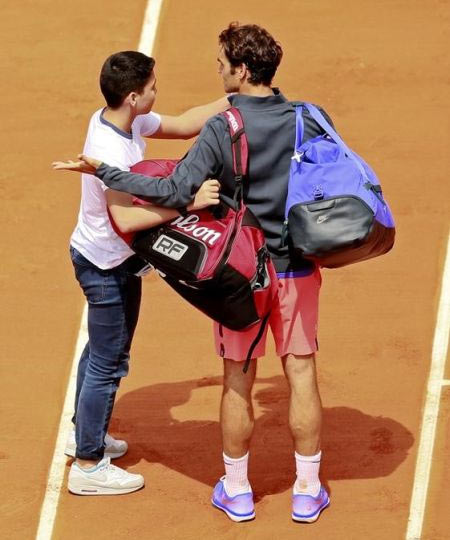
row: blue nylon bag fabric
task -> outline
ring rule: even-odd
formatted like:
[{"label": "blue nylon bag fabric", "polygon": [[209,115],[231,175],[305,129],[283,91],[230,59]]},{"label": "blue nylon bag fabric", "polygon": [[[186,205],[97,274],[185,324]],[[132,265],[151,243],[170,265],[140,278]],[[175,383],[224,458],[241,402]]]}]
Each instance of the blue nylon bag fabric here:
[{"label": "blue nylon bag fabric", "polygon": [[[365,186],[368,182],[374,186],[379,186],[379,180],[368,164],[359,156],[345,146],[345,148],[328,135],[324,136],[319,136],[302,144],[303,128],[302,106],[296,106],[297,132],[295,153],[291,163],[289,187],[285,215],[287,220],[291,206],[304,202],[312,202],[316,200],[324,200],[339,196],[356,196],[365,202],[371,209],[375,217],[383,226],[391,228],[395,226],[392,214],[386,201]],[[338,137],[327,122],[328,127]],[[314,107],[318,114],[321,113]]]},{"label": "blue nylon bag fabric", "polygon": [[[282,246],[289,237],[293,253],[311,260],[324,267],[335,268],[378,256],[388,252],[393,246],[395,235],[394,219],[388,205],[384,199],[378,179],[371,167],[347,146],[315,106],[304,103],[296,106],[296,141],[291,163],[282,239]],[[321,126],[325,133],[303,143],[304,122],[302,113],[305,107],[311,117]]]}]

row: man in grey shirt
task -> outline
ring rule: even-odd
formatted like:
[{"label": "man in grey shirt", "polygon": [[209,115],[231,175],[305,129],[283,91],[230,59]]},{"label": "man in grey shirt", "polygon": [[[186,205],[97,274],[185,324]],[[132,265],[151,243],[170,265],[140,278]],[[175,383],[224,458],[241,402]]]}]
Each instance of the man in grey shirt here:
[{"label": "man in grey shirt", "polygon": [[[312,523],[329,503],[329,497],[318,477],[321,457],[320,444],[322,409],[317,383],[315,360],[319,293],[321,281],[319,269],[311,262],[292,257],[288,246],[281,247],[281,237],[290,167],[295,141],[295,108],[271,83],[282,57],[282,48],[266,30],[258,26],[233,23],[219,35],[218,64],[226,92],[236,93],[229,98],[232,106],[238,107],[243,118],[249,146],[248,182],[244,182],[244,197],[247,205],[260,221],[279,279],[278,297],[272,310],[269,323],[290,389],[289,408],[289,423],[294,442],[297,477],[294,483],[292,517],[296,521]],[[221,424],[225,473],[214,489],[212,503],[235,521],[246,521],[255,518],[253,494],[247,475],[250,442],[254,425],[254,419],[251,393],[256,373],[257,358],[265,354],[265,335],[256,348],[247,373],[242,372],[242,363],[258,328],[237,332],[215,326],[216,351],[224,351],[224,388],[221,405]],[[216,178],[220,181],[222,199],[232,204],[234,184],[230,135],[226,119],[218,114],[207,122],[193,147],[168,178],[151,178],[123,171],[85,156],[76,164],[68,164],[66,168],[94,174],[112,189],[128,192],[159,205],[181,209],[187,205],[205,179]],[[321,127],[304,111],[304,141],[321,134]]]}]

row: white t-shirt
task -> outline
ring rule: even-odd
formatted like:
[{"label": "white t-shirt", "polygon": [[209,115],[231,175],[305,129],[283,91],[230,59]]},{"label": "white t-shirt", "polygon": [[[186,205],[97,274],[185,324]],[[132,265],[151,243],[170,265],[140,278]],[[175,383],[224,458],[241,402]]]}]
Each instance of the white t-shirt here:
[{"label": "white t-shirt", "polygon": [[[101,180],[92,175],[82,174],[82,183],[81,202],[77,225],[71,237],[71,245],[93,264],[102,269],[108,269],[116,267],[133,254],[128,245],[113,231],[108,214],[105,193],[107,188]],[[94,113],[90,121],[83,153],[88,156],[95,158],[123,170],[128,170],[133,165],[143,159],[146,143],[142,137],[151,135],[159,128],[161,119],[158,114],[151,112],[147,114],[137,116],[132,125],[132,134],[124,132],[103,118],[103,108]]]}]

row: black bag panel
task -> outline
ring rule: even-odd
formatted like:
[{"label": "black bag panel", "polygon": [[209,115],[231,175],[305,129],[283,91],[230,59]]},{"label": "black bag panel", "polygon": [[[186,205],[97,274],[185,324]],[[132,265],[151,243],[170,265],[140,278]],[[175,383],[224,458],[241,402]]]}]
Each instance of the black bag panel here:
[{"label": "black bag panel", "polygon": [[326,256],[326,253],[338,250],[352,250],[366,240],[374,223],[374,215],[369,206],[359,198],[349,196],[308,203],[302,203],[292,206],[288,215],[290,237],[294,251],[306,258]]},{"label": "black bag panel", "polygon": [[136,235],[132,245],[132,249],[143,258],[158,269],[165,273],[170,273],[175,279],[190,280],[195,279],[203,264],[206,254],[207,249],[203,242],[168,227],[162,226],[151,230],[142,231]]},{"label": "black bag panel", "polygon": [[332,253],[328,253],[324,255],[310,258],[323,267],[330,268],[338,268],[350,264],[370,259],[386,253],[393,247],[395,238],[395,229],[386,227],[374,220],[374,224],[365,243],[356,246],[343,252]]},{"label": "black bag panel", "polygon": [[[168,223],[136,233],[131,248],[138,254],[156,268],[176,279],[191,280],[196,279],[203,269],[209,248],[205,244],[203,240],[186,233],[175,225]],[[216,231],[224,235],[223,238],[227,238],[228,231],[232,230],[239,222],[239,211],[237,214],[226,202],[220,202],[220,204],[209,207],[200,211],[202,217],[198,227],[207,227],[210,221],[222,221],[223,231]],[[229,249],[224,244],[225,252]],[[233,244],[228,240],[228,244]]]},{"label": "black bag panel", "polygon": [[[263,295],[269,294],[268,288],[271,283],[267,276],[268,271],[269,257],[262,233],[260,238],[256,239],[254,229],[259,228],[259,223],[250,210],[246,209],[236,214],[226,246],[218,258],[218,263],[209,278],[198,278],[204,268],[205,260],[208,255],[208,248],[202,241],[166,225],[162,225],[136,234],[132,247],[133,250],[157,269],[167,284],[192,305],[214,320],[233,330],[242,330],[261,321],[261,315],[257,307],[263,304]],[[253,268],[254,276],[245,276],[241,267],[244,258],[250,256],[250,250],[255,250],[259,242],[263,244],[254,255]],[[238,248],[239,240],[239,231],[244,230],[242,222],[245,217],[252,242],[246,243],[244,252]],[[222,204],[211,208],[211,214],[217,213],[215,219],[227,218],[232,211],[228,205]],[[237,250],[239,257],[229,257],[232,250]]]},{"label": "black bag panel", "polygon": [[235,209],[230,205],[226,202],[222,200],[221,199],[219,205],[214,205],[207,208],[207,209],[216,220],[220,220],[226,217],[226,216],[230,210],[236,211],[237,213],[238,209]]},{"label": "black bag panel", "polygon": [[260,321],[254,301],[252,288],[248,280],[226,264],[219,277],[211,280],[199,282],[181,282],[167,276],[162,277],[174,290],[195,307],[227,328],[234,330],[241,330]]},{"label": "black bag panel", "polygon": [[[336,226],[338,231],[335,238],[339,240],[334,246],[324,242],[325,248],[318,245],[319,236],[316,236],[316,245],[307,245],[311,252],[305,253],[302,247],[294,247],[295,253],[312,261],[323,267],[330,268],[336,268],[375,257],[388,252],[393,246],[395,238],[395,229],[383,226],[372,216],[370,220],[364,209],[365,205],[354,205],[350,204],[346,209],[343,205],[341,209],[344,213],[342,221],[346,219],[351,223],[359,223],[359,229],[354,231],[352,227],[341,226],[341,222],[337,221]],[[300,221],[304,223],[304,214],[309,215],[302,209]],[[325,224],[333,224],[334,216],[326,220]],[[333,207],[332,213],[340,205],[336,203]],[[315,222],[312,227],[318,227]],[[351,210],[354,214],[348,214]]]}]

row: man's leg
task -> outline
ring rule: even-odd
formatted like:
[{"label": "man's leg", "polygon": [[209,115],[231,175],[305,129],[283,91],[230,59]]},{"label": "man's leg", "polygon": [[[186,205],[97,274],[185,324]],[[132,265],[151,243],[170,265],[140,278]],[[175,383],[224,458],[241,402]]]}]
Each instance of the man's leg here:
[{"label": "man's leg", "polygon": [[214,490],[212,500],[213,505],[221,509],[234,521],[246,521],[255,518],[253,496],[248,479],[248,465],[249,447],[254,425],[254,417],[251,393],[256,373],[256,360],[252,358],[247,373],[242,372],[244,363],[224,358],[224,377],[220,419],[222,433],[225,476],[219,481]]},{"label": "man's leg", "polygon": [[282,358],[283,366],[290,387],[289,410],[289,424],[294,441],[295,451],[299,454],[307,456],[317,454],[320,450],[320,443],[322,419],[322,406],[317,381],[315,358],[314,354],[303,356],[288,354]]},{"label": "man's leg", "polygon": [[252,359],[247,373],[243,373],[243,363],[224,358],[224,376],[220,418],[222,434],[223,448],[224,453],[231,458],[239,458],[248,453],[251,438],[254,426],[254,420],[253,407],[251,395],[256,372],[256,360]]},{"label": "man's leg", "polygon": [[318,387],[314,354],[303,356],[288,354],[282,358],[283,366],[290,387],[289,408],[289,424],[294,442],[297,477],[293,489],[293,504],[292,517],[295,521],[304,522],[314,522],[319,516],[321,511],[329,505],[329,495],[321,485],[319,474],[321,455],[320,446],[321,440],[322,406]]},{"label": "man's leg", "polygon": [[263,335],[253,351],[254,357],[250,362],[248,371],[244,374],[243,369],[245,358],[260,329],[259,324],[245,331],[232,331],[215,322],[214,327],[215,342],[217,354],[224,357],[224,377],[220,419],[222,432],[224,465],[226,474],[217,484],[213,493],[212,504],[224,511],[232,521],[246,521],[255,518],[253,495],[248,478],[248,470],[249,448],[254,426],[254,414],[251,394],[256,374],[256,358],[264,355],[267,329],[266,325]]}]

